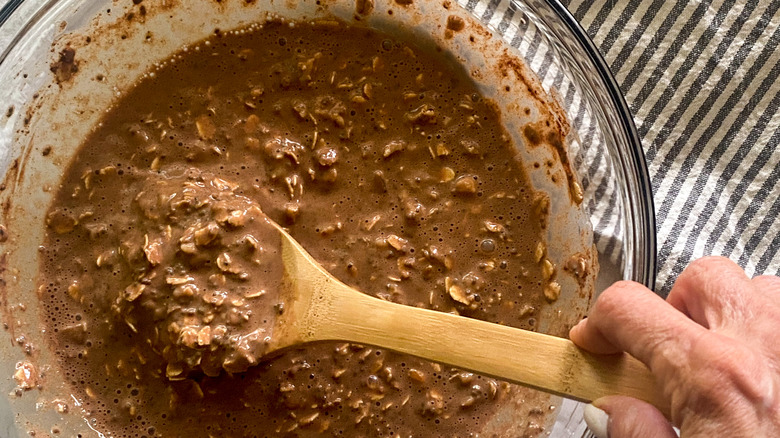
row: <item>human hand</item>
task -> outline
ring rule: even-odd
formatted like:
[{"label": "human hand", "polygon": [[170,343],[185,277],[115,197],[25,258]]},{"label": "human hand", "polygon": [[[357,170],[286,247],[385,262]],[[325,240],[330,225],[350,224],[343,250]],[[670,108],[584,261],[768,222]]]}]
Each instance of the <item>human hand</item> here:
[{"label": "human hand", "polygon": [[610,396],[596,400],[586,408],[586,421],[599,438],[671,438],[677,436],[671,425],[679,426],[681,438],[750,437],[780,437],[780,277],[763,276],[750,279],[737,265],[725,258],[709,257],[694,262],[679,276],[666,301],[638,283],[620,282],[610,287],[599,296],[588,317],[571,330],[570,339],[581,348],[597,354],[612,354],[625,351],[645,363],[655,377],[661,392],[671,405],[671,423],[654,407],[642,401],[620,396]]}]

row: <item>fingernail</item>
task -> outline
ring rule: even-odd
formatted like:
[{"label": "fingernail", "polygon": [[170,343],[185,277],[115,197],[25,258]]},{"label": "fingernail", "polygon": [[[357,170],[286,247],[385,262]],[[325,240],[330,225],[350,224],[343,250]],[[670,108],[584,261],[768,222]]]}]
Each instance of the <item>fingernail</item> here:
[{"label": "fingernail", "polygon": [[585,406],[583,415],[586,423],[591,432],[598,438],[608,438],[608,420],[609,418],[607,413],[591,404]]}]

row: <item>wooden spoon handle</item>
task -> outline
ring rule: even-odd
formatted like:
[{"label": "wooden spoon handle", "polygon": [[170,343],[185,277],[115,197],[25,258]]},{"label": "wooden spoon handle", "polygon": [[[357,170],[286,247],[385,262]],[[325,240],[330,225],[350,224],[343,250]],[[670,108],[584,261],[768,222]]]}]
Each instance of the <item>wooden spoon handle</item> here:
[{"label": "wooden spoon handle", "polygon": [[657,407],[668,417],[670,406],[659,396],[653,377],[645,365],[627,354],[611,355],[596,355],[583,351],[566,339],[434,311],[395,304],[360,294],[340,284],[331,284],[330,298],[321,302],[329,308],[318,311],[321,324],[317,329],[319,339],[338,339],[383,347],[539,389],[569,398],[589,402],[605,395],[626,395],[646,401]]}]

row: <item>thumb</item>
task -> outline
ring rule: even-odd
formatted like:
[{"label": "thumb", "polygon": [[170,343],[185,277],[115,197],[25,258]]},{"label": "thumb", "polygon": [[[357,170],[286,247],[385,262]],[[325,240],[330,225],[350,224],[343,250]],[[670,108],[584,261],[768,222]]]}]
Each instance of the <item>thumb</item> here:
[{"label": "thumb", "polygon": [[677,438],[677,435],[668,420],[656,408],[649,404],[629,397],[621,396],[607,396],[594,401],[591,405],[585,407],[584,417],[588,427],[597,438]]}]

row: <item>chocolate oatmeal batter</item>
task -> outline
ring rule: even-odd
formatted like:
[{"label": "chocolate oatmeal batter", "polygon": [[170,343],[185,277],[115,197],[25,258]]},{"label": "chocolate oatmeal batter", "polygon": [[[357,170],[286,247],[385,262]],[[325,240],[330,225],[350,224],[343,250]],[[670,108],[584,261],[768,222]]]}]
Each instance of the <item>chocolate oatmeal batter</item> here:
[{"label": "chocolate oatmeal batter", "polygon": [[532,191],[493,103],[482,99],[466,73],[439,54],[422,51],[407,41],[334,22],[290,25],[271,22],[238,32],[216,35],[177,55],[148,76],[115,105],[75,157],[48,214],[40,286],[51,342],[68,379],[94,427],[111,436],[219,437],[230,436],[477,437],[482,426],[511,393],[525,392],[527,403],[516,407],[530,437],[539,434],[547,406],[537,404],[531,390],[368,346],[328,342],[293,350],[261,363],[249,352],[270,335],[262,315],[269,310],[285,311],[272,290],[282,271],[275,253],[263,244],[264,223],[257,207],[286,228],[323,266],[344,282],[380,299],[473,317],[527,329],[537,329],[539,309],[561,292],[542,240],[549,200]]},{"label": "chocolate oatmeal batter", "polygon": [[201,174],[197,169],[190,169],[185,176],[160,179],[137,194],[136,201],[142,213],[138,223],[146,225],[149,233],[121,242],[127,260],[137,274],[134,281],[117,296],[112,308],[116,315],[160,354],[166,363],[166,378],[180,381],[197,370],[208,376],[217,377],[223,370],[230,373],[243,372],[259,362],[271,337],[275,316],[274,306],[278,305],[283,269],[280,250],[281,241],[278,231],[254,201],[235,193],[238,184]]}]

